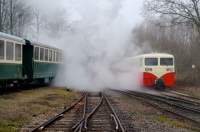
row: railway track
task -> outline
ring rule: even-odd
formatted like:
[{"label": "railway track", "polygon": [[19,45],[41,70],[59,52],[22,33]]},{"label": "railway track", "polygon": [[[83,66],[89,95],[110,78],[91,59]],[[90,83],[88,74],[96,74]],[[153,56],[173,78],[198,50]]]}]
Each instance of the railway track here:
[{"label": "railway track", "polygon": [[168,97],[179,98],[177,99],[181,98],[187,100],[188,100],[199,103],[200,105],[200,98],[195,97],[191,96],[190,96],[186,94],[181,93],[169,90],[166,90],[162,92],[161,95],[168,96]]},{"label": "railway track", "polygon": [[106,132],[108,131],[123,132],[127,132],[131,131],[132,132],[135,130],[133,126],[125,119],[127,119],[126,114],[122,114],[122,110],[118,109],[116,105],[112,107],[111,103],[115,104],[114,103],[113,101],[108,101],[113,99],[107,97],[105,93],[101,92],[102,93],[84,93],[82,97],[70,107],[71,108],[66,109],[51,119],[42,124],[38,126],[27,126],[29,127],[23,129],[23,131],[33,132],[44,131],[49,131],[53,132],[56,131],[63,132],[61,131],[78,132],[97,132],[102,131]]},{"label": "railway track", "polygon": [[121,91],[117,90],[117,91],[129,96],[130,96],[142,101],[151,105],[158,108],[163,111],[163,110],[180,117],[183,119],[183,118],[189,121],[196,127],[198,126],[198,130],[200,130],[200,105],[199,103],[188,100],[183,99],[179,98],[179,99],[171,97],[168,97],[156,95],[139,92],[133,91]]},{"label": "railway track", "polygon": [[79,99],[72,105],[68,108],[65,109],[61,112],[52,118],[46,121],[42,124],[38,126],[34,125],[30,125],[25,128],[24,128],[20,131],[31,132],[48,131],[71,131],[71,128],[77,123],[76,121],[81,119],[81,115],[84,114],[85,101],[87,96],[87,95],[85,92],[82,97]]},{"label": "railway track", "polygon": [[[114,109],[111,105],[106,96],[103,92],[101,98],[101,99],[98,104],[86,118],[85,120],[84,127],[84,131],[94,132],[95,131],[99,132],[100,131],[120,131],[124,132],[125,131]],[[90,104],[93,105],[93,103]]]}]

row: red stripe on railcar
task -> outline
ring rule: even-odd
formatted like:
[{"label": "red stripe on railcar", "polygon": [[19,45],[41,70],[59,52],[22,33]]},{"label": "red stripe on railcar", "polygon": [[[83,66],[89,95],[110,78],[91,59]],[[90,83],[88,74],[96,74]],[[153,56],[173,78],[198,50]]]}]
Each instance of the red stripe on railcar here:
[{"label": "red stripe on railcar", "polygon": [[[147,72],[143,72],[142,77],[140,83],[142,86],[153,86],[154,82],[155,79],[158,78],[158,77],[151,73]],[[169,87],[174,85],[174,72],[171,72],[167,73],[160,77],[161,78],[163,78],[165,82],[165,86]]]},{"label": "red stripe on railcar", "polygon": [[164,78],[165,82],[165,86],[171,87],[169,86],[174,86],[174,72],[170,72],[168,73],[167,73],[160,77],[163,78]]},{"label": "red stripe on railcar", "polygon": [[140,82],[142,86],[153,86],[153,81],[157,78],[154,74],[147,72],[143,72],[141,80],[141,82]]}]

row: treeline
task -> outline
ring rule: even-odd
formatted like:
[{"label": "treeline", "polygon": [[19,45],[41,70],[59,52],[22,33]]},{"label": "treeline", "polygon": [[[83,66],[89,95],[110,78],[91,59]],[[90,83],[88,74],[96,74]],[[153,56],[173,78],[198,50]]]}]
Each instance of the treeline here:
[{"label": "treeline", "polygon": [[0,0],[0,32],[2,32],[24,38],[34,39],[39,40],[39,37],[42,32],[48,33],[49,36],[54,37],[58,37],[60,32],[60,31],[64,31],[71,30],[66,18],[68,15],[65,9],[59,6],[56,10],[52,10],[52,12],[45,12],[40,10],[39,8],[31,6],[32,5],[25,0]]}]

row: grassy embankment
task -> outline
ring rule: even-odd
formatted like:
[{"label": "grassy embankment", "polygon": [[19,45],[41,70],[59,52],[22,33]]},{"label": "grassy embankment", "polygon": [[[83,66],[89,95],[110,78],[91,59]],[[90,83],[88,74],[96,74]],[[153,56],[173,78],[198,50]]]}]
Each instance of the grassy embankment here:
[{"label": "grassy embankment", "polygon": [[50,87],[52,88],[44,87],[46,88],[42,88],[14,93],[0,96],[0,132],[14,132],[19,131],[20,128],[29,124],[33,116],[39,116],[48,112],[57,107],[65,106],[69,106],[70,105],[70,101],[74,99],[77,96],[79,96],[79,94],[74,92],[69,92],[64,88]]}]

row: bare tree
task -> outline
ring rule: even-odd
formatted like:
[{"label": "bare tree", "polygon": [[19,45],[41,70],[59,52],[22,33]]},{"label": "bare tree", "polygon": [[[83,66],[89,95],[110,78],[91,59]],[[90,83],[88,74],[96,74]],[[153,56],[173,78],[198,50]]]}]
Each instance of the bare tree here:
[{"label": "bare tree", "polygon": [[0,0],[0,32],[3,32],[5,28],[6,23],[8,18],[7,3],[9,3],[5,0]]},{"label": "bare tree", "polygon": [[156,17],[160,17],[162,21],[158,23],[157,24],[157,25],[162,26],[170,26],[179,25],[184,23],[188,26],[192,27],[195,26],[198,30],[200,33],[200,13],[199,15],[200,0],[186,0],[188,1],[182,0],[145,0],[144,4],[143,5],[143,15],[148,18],[151,19]]},{"label": "bare tree", "polygon": [[31,16],[30,7],[28,6],[27,5],[25,0],[0,0],[0,32],[3,32],[14,35],[21,37],[23,37],[25,28],[29,25],[31,20]]},{"label": "bare tree", "polygon": [[44,15],[43,16],[44,27],[43,28],[48,31],[50,36],[53,37],[59,37],[59,34],[65,32],[69,29],[69,24],[67,20],[68,13],[67,13],[66,9],[60,8],[58,9],[54,12],[50,14],[46,14]]},{"label": "bare tree", "polygon": [[10,0],[10,32],[12,36],[13,34],[13,0]]},{"label": "bare tree", "polygon": [[41,14],[39,10],[35,8],[34,10],[33,8],[33,15],[35,16],[36,22],[36,30],[37,38],[37,42],[39,39],[39,33],[41,22]]},{"label": "bare tree", "polygon": [[[31,25],[33,17],[32,18],[31,8],[29,6],[28,7],[24,1],[23,3],[22,1],[21,6],[20,5],[16,14],[17,19],[16,17],[15,35],[16,35],[20,37],[25,37],[26,33],[25,32],[26,28],[29,28]],[[30,30],[29,31],[30,33]]]}]

